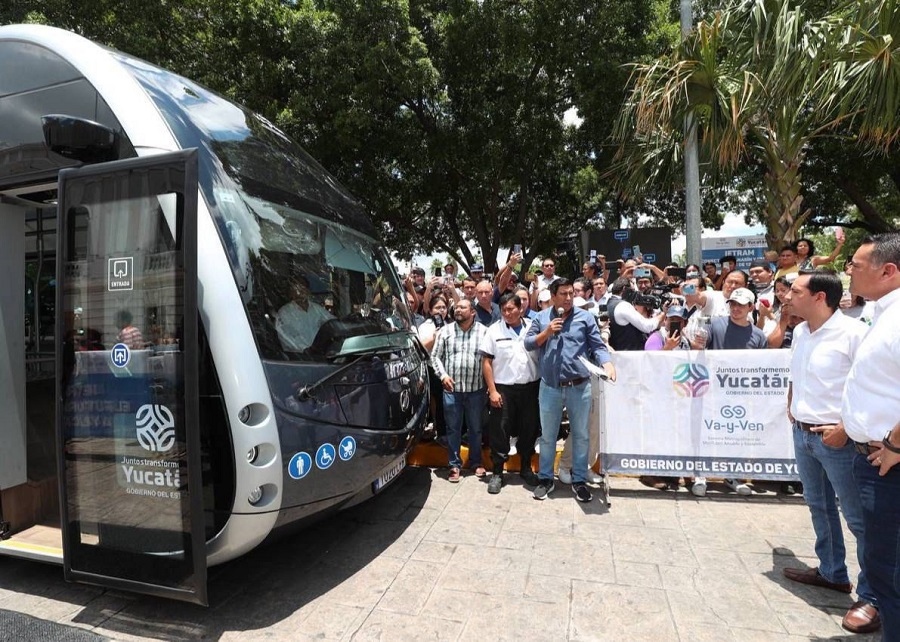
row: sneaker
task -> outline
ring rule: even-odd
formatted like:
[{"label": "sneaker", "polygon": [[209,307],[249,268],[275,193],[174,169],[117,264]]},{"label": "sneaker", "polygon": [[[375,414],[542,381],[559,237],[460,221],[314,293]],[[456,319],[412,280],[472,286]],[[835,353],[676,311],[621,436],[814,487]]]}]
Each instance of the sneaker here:
[{"label": "sneaker", "polygon": [[588,469],[586,477],[587,482],[595,484],[599,484],[603,483],[603,476],[598,473],[594,472],[592,469]]},{"label": "sneaker", "polygon": [[534,499],[543,500],[555,489],[555,485],[552,480],[540,480],[533,492]]},{"label": "sneaker", "polygon": [[511,437],[509,443],[509,451],[508,455],[511,456],[517,454],[517,447],[516,449],[518,437]]},{"label": "sneaker", "polygon": [[502,473],[494,473],[491,477],[488,483],[488,494],[499,494],[503,485],[503,477]]},{"label": "sneaker", "polygon": [[739,495],[745,496],[751,494],[751,490],[750,486],[745,483],[739,481],[734,479],[725,479],[725,484],[732,490]]},{"label": "sneaker", "polygon": [[520,471],[520,476],[525,484],[529,486],[537,486],[539,483],[539,479],[535,473],[531,469],[527,468]]},{"label": "sneaker", "polygon": [[448,478],[450,482],[454,483],[458,483],[460,480],[460,469],[456,467],[451,468]]},{"label": "sneaker", "polygon": [[486,475],[486,470],[483,465],[479,464],[474,467],[474,475],[478,478],[482,478]]},{"label": "sneaker", "polygon": [[691,487],[691,493],[698,497],[702,497],[706,496],[707,488],[707,484],[706,479],[701,477],[695,478]]},{"label": "sneaker", "polygon": [[566,484],[572,484],[572,479],[571,470],[563,468],[559,468],[558,473],[558,477],[560,482]]},{"label": "sneaker", "polygon": [[590,490],[586,484],[582,482],[583,483],[577,483],[572,486],[573,492],[577,501],[585,503],[592,501],[592,494]]}]

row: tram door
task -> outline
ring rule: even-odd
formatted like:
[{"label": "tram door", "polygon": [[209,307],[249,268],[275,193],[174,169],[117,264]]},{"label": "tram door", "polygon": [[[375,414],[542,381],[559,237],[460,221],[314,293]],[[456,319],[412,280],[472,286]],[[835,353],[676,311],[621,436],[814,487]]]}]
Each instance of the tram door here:
[{"label": "tram door", "polygon": [[206,604],[206,562],[198,418],[196,227],[197,191],[197,150],[92,165],[60,172],[57,261],[57,445],[65,579]]}]

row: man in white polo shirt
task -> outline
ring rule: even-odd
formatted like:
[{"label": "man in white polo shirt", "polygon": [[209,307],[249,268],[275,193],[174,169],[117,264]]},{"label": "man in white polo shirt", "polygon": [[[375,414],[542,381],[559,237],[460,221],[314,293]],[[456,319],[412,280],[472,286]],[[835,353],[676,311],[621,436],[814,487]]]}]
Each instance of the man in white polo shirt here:
[{"label": "man in white polo shirt", "polygon": [[900,641],[900,503],[900,434],[900,302],[900,233],[888,233],[866,238],[850,261],[851,293],[875,301],[873,324],[859,348],[846,382],[841,417],[848,436],[856,443],[857,453],[853,463],[853,472],[859,491],[863,511],[865,547],[864,560],[868,579],[877,600],[883,629],[883,642]]},{"label": "man in white polo shirt", "polygon": [[490,405],[501,412],[500,421],[492,422],[490,438],[493,474],[488,484],[488,493],[497,494],[502,489],[504,464],[509,458],[511,436],[518,436],[517,449],[521,463],[520,474],[526,485],[537,486],[538,480],[531,466],[539,425],[539,410],[538,401],[539,391],[538,352],[525,350],[524,339],[532,320],[522,317],[521,309],[529,304],[514,293],[506,293],[500,299],[500,310],[502,317],[488,328],[481,347],[483,375],[487,386]]},{"label": "man in white polo shirt", "polygon": [[844,383],[868,327],[842,314],[838,309],[843,289],[839,277],[832,270],[800,271],[787,296],[796,314],[807,320],[795,327],[792,344],[791,382],[788,394],[788,418],[792,422],[795,458],[816,536],[815,550],[819,561],[817,569],[784,568],[783,575],[794,581],[847,593],[853,591],[845,561],[845,547],[840,515],[841,511],[857,541],[857,554],[860,567],[857,588],[858,600],[846,614],[842,623],[847,630],[857,633],[873,632],[880,627],[876,599],[867,580],[864,561],[865,544],[862,507],[857,486],[852,473],[855,447],[839,422]]}]

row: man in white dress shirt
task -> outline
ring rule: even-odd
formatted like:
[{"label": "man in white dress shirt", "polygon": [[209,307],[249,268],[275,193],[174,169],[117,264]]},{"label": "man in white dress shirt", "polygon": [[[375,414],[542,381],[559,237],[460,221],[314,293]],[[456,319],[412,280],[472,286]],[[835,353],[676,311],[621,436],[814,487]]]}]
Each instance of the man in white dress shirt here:
[{"label": "man in white dress shirt", "polygon": [[847,593],[853,591],[845,561],[845,547],[840,515],[841,511],[857,541],[857,555],[861,570],[858,577],[857,590],[858,600],[844,617],[843,626],[848,630],[857,633],[873,632],[880,627],[876,599],[868,582],[864,562],[865,543],[862,506],[852,471],[856,451],[839,421],[844,383],[868,327],[842,314],[838,309],[843,289],[839,277],[831,270],[801,271],[792,285],[788,298],[796,314],[807,320],[795,327],[792,344],[791,382],[788,394],[788,419],[792,422],[795,458],[816,536],[815,550],[819,561],[817,569],[784,568],[783,575],[794,581]]},{"label": "man in white dress shirt", "polygon": [[877,600],[883,629],[883,642],[900,641],[900,464],[900,394],[900,233],[886,233],[865,239],[850,263],[851,293],[875,301],[875,311],[872,325],[860,346],[845,385],[841,417],[848,436],[856,443],[857,453],[853,463],[853,471],[863,507],[865,547],[864,559],[867,576]]},{"label": "man in white dress shirt", "polygon": [[290,292],[291,300],[279,309],[276,315],[276,331],[284,349],[291,351],[303,351],[310,347],[314,340],[320,327],[329,320],[335,318],[324,307],[310,299],[310,293],[309,282],[305,276],[299,275],[291,286]]}]

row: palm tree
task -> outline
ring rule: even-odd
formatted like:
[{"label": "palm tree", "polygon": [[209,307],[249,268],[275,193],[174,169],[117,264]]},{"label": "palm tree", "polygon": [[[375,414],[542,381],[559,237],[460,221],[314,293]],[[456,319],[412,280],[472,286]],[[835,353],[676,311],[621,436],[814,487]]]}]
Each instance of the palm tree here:
[{"label": "palm tree", "polygon": [[685,118],[690,115],[696,124],[704,170],[710,176],[734,173],[742,163],[757,163],[764,168],[765,215],[768,243],[774,248],[795,240],[800,228],[811,212],[803,208],[801,172],[808,144],[818,136],[829,135],[845,121],[857,124],[860,135],[868,144],[889,145],[898,135],[900,81],[897,77],[899,37],[890,38],[900,26],[895,0],[857,3],[823,17],[812,17],[797,0],[744,0],[703,20],[672,55],[648,63],[634,64],[628,92],[613,134],[620,146],[610,175],[626,198],[638,198],[650,183],[677,185]]}]

